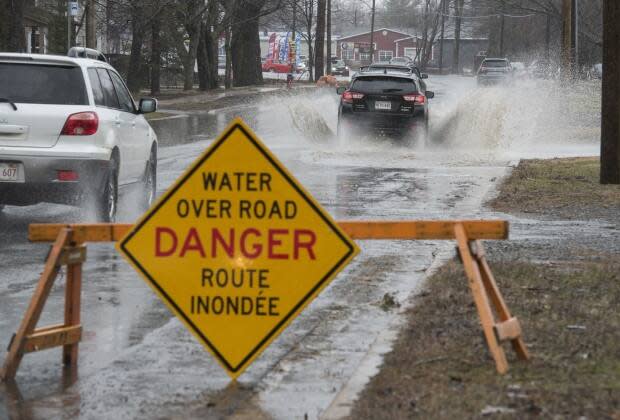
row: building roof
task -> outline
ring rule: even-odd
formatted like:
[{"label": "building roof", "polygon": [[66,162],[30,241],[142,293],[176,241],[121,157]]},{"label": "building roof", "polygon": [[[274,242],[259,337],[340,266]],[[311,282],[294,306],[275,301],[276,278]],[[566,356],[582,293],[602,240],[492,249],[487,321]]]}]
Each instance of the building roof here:
[{"label": "building roof", "polygon": [[[380,28],[374,30],[375,34],[377,32],[388,31],[405,35],[409,36],[409,34],[398,30],[387,28]],[[345,36],[343,36],[339,39],[342,40],[340,41],[355,37],[363,35],[369,34],[372,32],[370,31],[365,31],[367,32],[358,33]]]}]

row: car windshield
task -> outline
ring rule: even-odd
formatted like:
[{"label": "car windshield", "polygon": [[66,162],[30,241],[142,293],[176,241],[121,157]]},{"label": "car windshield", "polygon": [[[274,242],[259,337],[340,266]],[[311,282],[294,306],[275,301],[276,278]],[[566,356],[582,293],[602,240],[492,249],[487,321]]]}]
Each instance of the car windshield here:
[{"label": "car windshield", "polygon": [[88,103],[82,71],[79,67],[70,66],[27,64],[0,62],[0,97],[8,99],[16,103],[29,103],[59,105],[87,105]]},{"label": "car windshield", "polygon": [[508,67],[508,62],[504,60],[490,60],[486,61],[486,59],[483,64],[483,66],[494,68]]},{"label": "car windshield", "polygon": [[338,60],[334,62],[334,66],[344,66],[345,64],[343,60]]},{"label": "car windshield", "polygon": [[371,94],[376,93],[391,93],[395,92],[412,93],[417,91],[415,83],[410,79],[396,77],[376,76],[371,77],[365,77],[356,79],[351,86],[351,90],[359,92]]}]

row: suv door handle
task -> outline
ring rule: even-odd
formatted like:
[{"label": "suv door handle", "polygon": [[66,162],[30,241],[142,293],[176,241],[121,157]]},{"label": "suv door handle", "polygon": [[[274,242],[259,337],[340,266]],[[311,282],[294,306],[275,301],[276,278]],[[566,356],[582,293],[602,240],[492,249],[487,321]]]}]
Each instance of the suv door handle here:
[{"label": "suv door handle", "polygon": [[115,119],[115,125],[120,127],[121,125],[121,121],[119,117],[117,116]]}]

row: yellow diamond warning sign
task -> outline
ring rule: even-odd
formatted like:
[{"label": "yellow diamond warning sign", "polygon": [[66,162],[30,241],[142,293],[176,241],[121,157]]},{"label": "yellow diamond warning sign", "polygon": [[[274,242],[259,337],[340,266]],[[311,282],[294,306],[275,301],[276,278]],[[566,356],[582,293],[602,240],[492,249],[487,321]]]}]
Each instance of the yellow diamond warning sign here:
[{"label": "yellow diamond warning sign", "polygon": [[358,252],[356,245],[348,238],[332,219],[244,123],[238,118],[191,166],[118,244],[118,249],[142,275],[170,308],[210,351],[233,378],[238,376],[310,302]]}]

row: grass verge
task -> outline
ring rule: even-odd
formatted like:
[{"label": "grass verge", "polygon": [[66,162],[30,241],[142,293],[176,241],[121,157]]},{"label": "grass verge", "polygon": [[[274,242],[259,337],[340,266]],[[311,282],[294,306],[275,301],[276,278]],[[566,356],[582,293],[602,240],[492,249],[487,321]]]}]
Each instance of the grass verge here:
[{"label": "grass verge", "polygon": [[[350,417],[356,419],[447,418],[567,418],[620,419],[620,259],[610,244],[594,256],[586,241],[567,236],[562,249],[570,249],[572,254],[551,249],[558,246],[550,242],[546,247],[523,241],[511,245],[487,243],[489,249],[498,251],[490,262],[498,283],[511,310],[520,320],[532,360],[526,363],[517,361],[510,345],[504,345],[511,367],[508,374],[501,376],[496,373],[493,361],[488,352],[463,269],[456,261],[450,262],[429,279],[427,289],[415,298],[413,308],[408,310],[406,324],[378,374],[372,379],[355,404]],[[620,187],[598,185],[598,159],[578,158],[522,161],[502,186],[499,195],[491,204],[495,209],[519,213],[532,213],[547,218],[603,219],[617,222],[620,215]],[[523,257],[521,251],[532,247],[533,253],[553,254],[554,264],[533,261]],[[574,259],[569,255],[591,255],[586,259]]]},{"label": "grass verge", "polygon": [[620,212],[620,185],[599,185],[600,162],[598,158],[567,158],[547,160],[523,160],[502,186],[500,194],[490,204],[492,208],[500,211],[514,213],[535,213],[557,219],[589,219],[594,218],[614,220]]},{"label": "grass verge", "polygon": [[509,373],[503,376],[497,374],[483,338],[477,315],[462,268],[455,262],[449,263],[430,279],[428,289],[416,298],[415,305],[408,313],[409,324],[401,333],[393,350],[386,358],[379,374],[373,378],[355,405],[351,418],[377,419],[424,418],[481,418],[485,410],[492,417],[526,418],[540,416],[547,418],[620,418],[620,265],[616,260],[586,265],[567,271],[556,269],[541,270],[536,264],[514,261],[495,265],[494,272],[511,309],[521,320],[525,340],[533,356],[529,363],[516,361],[511,347],[504,344],[511,366]]}]

